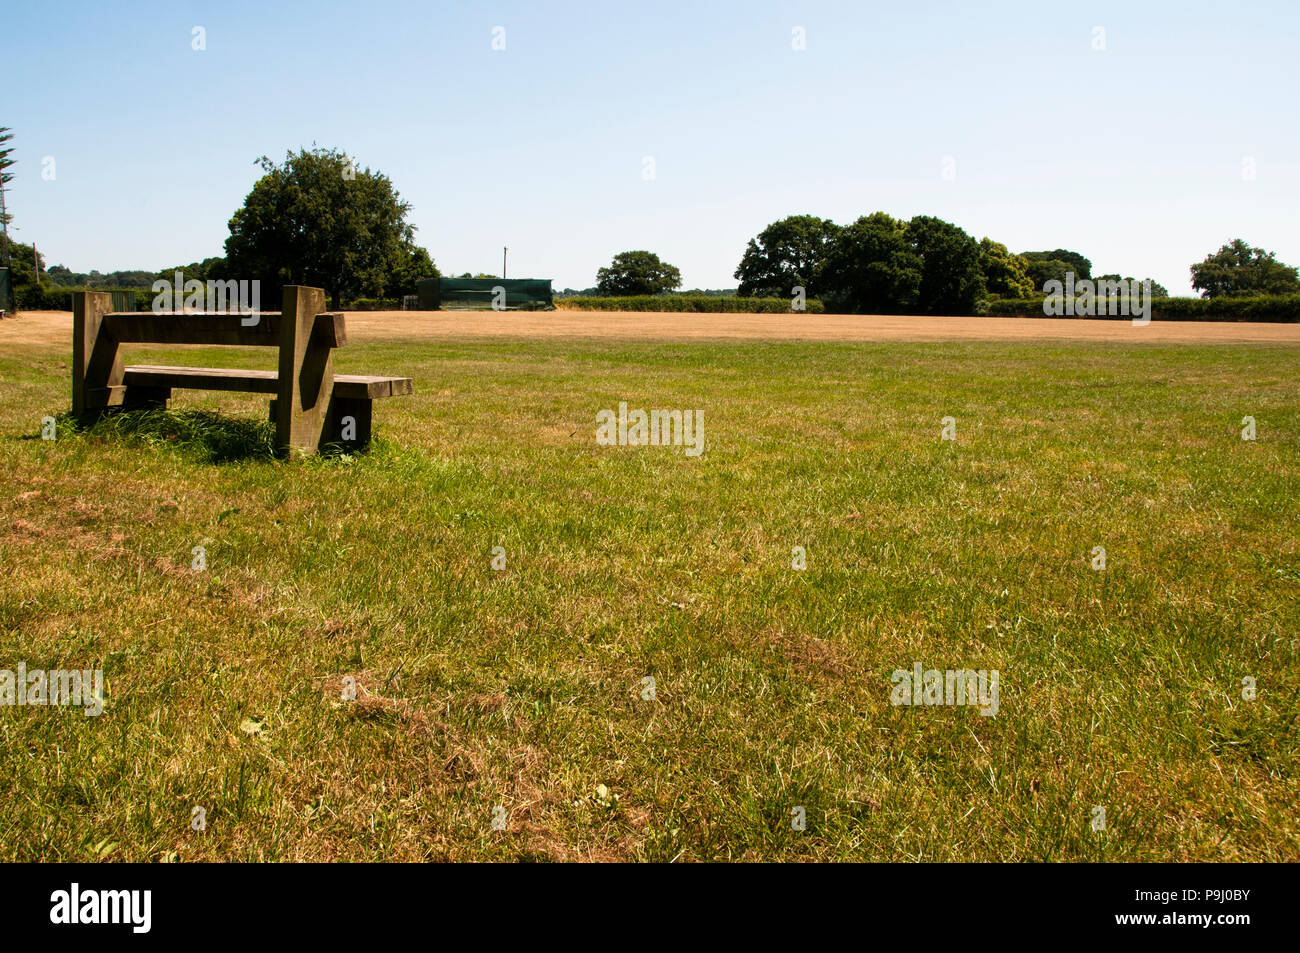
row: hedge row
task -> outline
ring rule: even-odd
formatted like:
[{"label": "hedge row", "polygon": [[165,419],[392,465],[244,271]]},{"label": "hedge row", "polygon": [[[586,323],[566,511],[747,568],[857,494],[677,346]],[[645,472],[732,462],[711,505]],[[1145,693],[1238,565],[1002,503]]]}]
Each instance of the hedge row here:
[{"label": "hedge row", "polygon": [[[1152,300],[1152,320],[1300,323],[1300,294],[1208,299],[1181,297],[1159,298]],[[726,297],[697,295],[668,295],[663,296],[589,297],[556,298],[555,305],[558,309],[600,311],[689,312],[704,313],[791,313],[791,301],[785,298]],[[39,287],[24,284],[14,289],[17,310],[72,310],[72,294],[78,291],[111,289],[67,287],[44,284]],[[990,299],[981,306],[980,313],[992,316],[1045,317],[1042,297],[1026,299]],[[401,298],[363,298],[351,303],[349,310],[367,311],[402,310]],[[135,295],[135,310],[150,311],[155,293],[145,289],[123,289]],[[820,300],[810,298],[806,303],[806,313],[822,314],[826,309]],[[1129,314],[1092,317],[1131,320]]]},{"label": "hedge row", "polygon": [[97,287],[93,288],[61,286],[44,283],[39,286],[28,284],[19,285],[13,289],[17,311],[35,311],[39,310],[72,311],[73,293],[83,291],[126,291],[134,296],[133,310],[148,311],[151,307],[156,293],[146,289],[112,289]]},{"label": "hedge row", "polygon": [[[1151,303],[1151,319],[1176,321],[1300,323],[1300,295],[1274,295],[1249,297],[1207,299],[1184,297],[1154,298]],[[1027,299],[993,299],[987,302],[983,312],[991,316],[1044,317],[1044,297]],[[1131,320],[1131,315],[1092,315],[1098,319]]]},{"label": "hedge row", "polygon": [[[727,297],[698,295],[668,295],[664,296],[576,297],[555,298],[555,308],[565,310],[614,311],[737,313],[791,313],[791,299],[785,298]],[[806,313],[824,313],[825,309],[821,300],[809,299],[806,303]]]}]

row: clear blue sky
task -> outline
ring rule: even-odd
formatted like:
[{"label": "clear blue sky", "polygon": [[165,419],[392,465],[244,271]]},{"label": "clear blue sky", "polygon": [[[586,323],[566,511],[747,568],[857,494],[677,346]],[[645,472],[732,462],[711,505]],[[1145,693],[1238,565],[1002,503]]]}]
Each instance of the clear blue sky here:
[{"label": "clear blue sky", "polygon": [[[502,245],[509,245],[511,277],[552,277],[560,288],[592,285],[596,270],[620,250],[647,248],[682,268],[685,287],[729,287],[747,239],[785,214],[812,213],[844,223],[873,211],[933,214],[1019,250],[1069,247],[1091,257],[1095,271],[1155,277],[1176,293],[1191,293],[1187,266],[1236,236],[1300,265],[1300,4],[1294,0],[1059,2],[680,2],[236,3],[7,3],[0,15],[0,49],[7,85],[0,123],[14,128],[19,162],[9,198],[20,238],[75,271],[161,268],[223,253],[228,221],[259,175],[253,160],[316,143],[340,148],[390,177],[412,207],[418,237],[444,272],[499,271]],[[191,50],[193,26],[206,30],[206,51]],[[642,179],[642,156],[654,156],[656,179]],[[806,30],[806,51],[792,50],[793,28]],[[505,27],[506,50],[491,49],[495,26]],[[45,156],[55,158],[55,180],[40,176]],[[1097,26],[1105,28],[1106,51],[1091,49]],[[955,159],[955,179],[942,177],[944,156]],[[1242,178],[1248,155],[1257,177]]]}]

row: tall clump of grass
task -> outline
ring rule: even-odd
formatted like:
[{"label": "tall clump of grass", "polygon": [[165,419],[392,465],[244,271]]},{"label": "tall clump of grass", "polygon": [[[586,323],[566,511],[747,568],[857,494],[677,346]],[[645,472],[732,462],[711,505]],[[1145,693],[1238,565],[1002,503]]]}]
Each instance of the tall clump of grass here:
[{"label": "tall clump of grass", "polygon": [[175,447],[185,452],[195,453],[207,462],[221,463],[256,458],[271,458],[274,454],[274,426],[271,422],[229,416],[201,410],[176,411],[156,409],[125,411],[104,416],[83,431],[88,436],[132,439],[153,446]]}]

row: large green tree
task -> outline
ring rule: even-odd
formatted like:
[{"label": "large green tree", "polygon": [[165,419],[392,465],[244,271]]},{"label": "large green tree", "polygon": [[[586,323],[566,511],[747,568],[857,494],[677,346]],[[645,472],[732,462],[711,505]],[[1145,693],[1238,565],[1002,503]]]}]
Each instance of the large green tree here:
[{"label": "large green tree", "polygon": [[46,297],[47,284],[41,281],[46,265],[44,256],[39,254],[33,245],[11,240],[9,244],[10,257],[9,266],[13,300],[10,304],[17,310],[40,310],[49,306]]},{"label": "large green tree", "polygon": [[1036,259],[1026,261],[1026,273],[1036,293],[1043,293],[1048,281],[1058,281],[1065,285],[1068,274],[1074,274],[1076,281],[1082,277],[1072,262],[1058,259]]},{"label": "large green tree", "polygon": [[394,287],[394,275],[405,276],[419,257],[412,226],[405,220],[410,208],[383,173],[357,168],[342,151],[314,147],[288,153],[282,166],[263,156],[258,161],[264,173],[230,221],[230,235],[225,243],[227,276],[234,279],[257,278],[263,281],[263,300],[274,300],[283,284],[303,284],[325,288],[334,307],[358,296],[379,297],[408,290]]},{"label": "large green tree", "polygon": [[385,297],[398,297],[417,293],[416,285],[417,281],[427,278],[438,277],[440,273],[426,249],[410,243],[399,257],[392,270],[384,293]]},{"label": "large green tree", "polygon": [[918,216],[906,223],[880,211],[861,218],[840,231],[817,278],[824,299],[833,307],[860,313],[972,314],[986,290],[979,243],[958,226],[930,216]]},{"label": "large green tree", "polygon": [[1033,295],[1034,285],[1027,272],[1027,262],[1022,256],[1011,253],[1006,246],[985,237],[979,242],[981,268],[983,272],[987,293],[1006,298],[1027,298]]},{"label": "large green tree", "polygon": [[785,218],[769,225],[755,238],[750,240],[734,277],[740,280],[738,296],[790,297],[794,287],[801,286],[809,297],[819,294],[816,277],[830,250],[840,229],[833,221],[809,215],[797,215]]},{"label": "large green tree", "polygon": [[976,240],[958,226],[931,216],[916,216],[907,224],[907,239],[922,263],[921,279],[918,287],[917,310],[922,314],[972,315],[979,300],[985,294],[985,281],[981,263],[980,248]]},{"label": "large green tree", "polygon": [[[1060,262],[1065,264],[1074,274],[1076,280],[1091,277],[1091,261],[1080,253],[1060,248],[1050,251],[1028,251],[1020,253],[1021,257],[1032,264],[1036,262]],[[1064,268],[1061,273],[1063,281]]]},{"label": "large green tree", "polygon": [[816,278],[822,296],[832,308],[857,313],[907,313],[916,307],[922,273],[922,261],[908,240],[907,224],[883,212],[876,212],[840,229]]},{"label": "large green tree", "polygon": [[1300,280],[1296,267],[1289,266],[1277,260],[1274,253],[1252,247],[1241,239],[1235,239],[1190,268],[1193,286],[1205,298],[1250,296],[1272,294],[1300,294]]},{"label": "large green tree", "polygon": [[597,273],[597,286],[600,294],[611,296],[654,295],[668,292],[680,287],[682,283],[680,269],[661,260],[658,255],[646,250],[625,251],[614,256],[610,266],[600,268]]}]

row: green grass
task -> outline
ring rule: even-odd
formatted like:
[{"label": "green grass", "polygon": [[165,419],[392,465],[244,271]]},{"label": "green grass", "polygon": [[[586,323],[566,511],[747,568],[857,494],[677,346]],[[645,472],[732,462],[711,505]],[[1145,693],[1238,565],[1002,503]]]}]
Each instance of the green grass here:
[{"label": "green grass", "polygon": [[[110,687],[102,717],[56,708],[0,707],[0,858],[62,860],[515,859],[1298,860],[1300,402],[1296,347],[708,342],[508,341],[354,345],[335,357],[339,372],[410,373],[417,395],[378,402],[373,452],[293,463],[271,460],[264,398],[180,392],[172,413],[118,418],[80,432],[62,418],[57,441],[38,440],[42,417],[67,410],[69,354],[34,347],[0,355],[0,668],[103,668]],[[596,446],[595,413],[623,400],[634,408],[702,409],[707,452]],[[891,671],[924,666],[999,670],[1001,709],[890,706]],[[149,350],[148,360],[252,365],[251,354]],[[1239,439],[1245,414],[1258,420],[1258,441]],[[957,419],[957,441],[940,440],[941,417]],[[194,805],[207,808],[207,831],[189,829]],[[1107,548],[1106,572],[1089,568],[1092,547]],[[792,546],[807,547],[807,570],[791,569]],[[346,675],[357,679],[359,700],[340,701]],[[190,570],[194,546],[206,547],[207,570]],[[1090,829],[1093,806],[1106,806],[1106,830]],[[806,807],[807,830],[791,830],[793,806]],[[643,677],[655,677],[657,700],[641,700]],[[494,546],[506,549],[506,571],[490,568]],[[1258,698],[1242,700],[1244,676],[1256,678]],[[506,809],[506,830],[491,829],[496,805]]]}]

